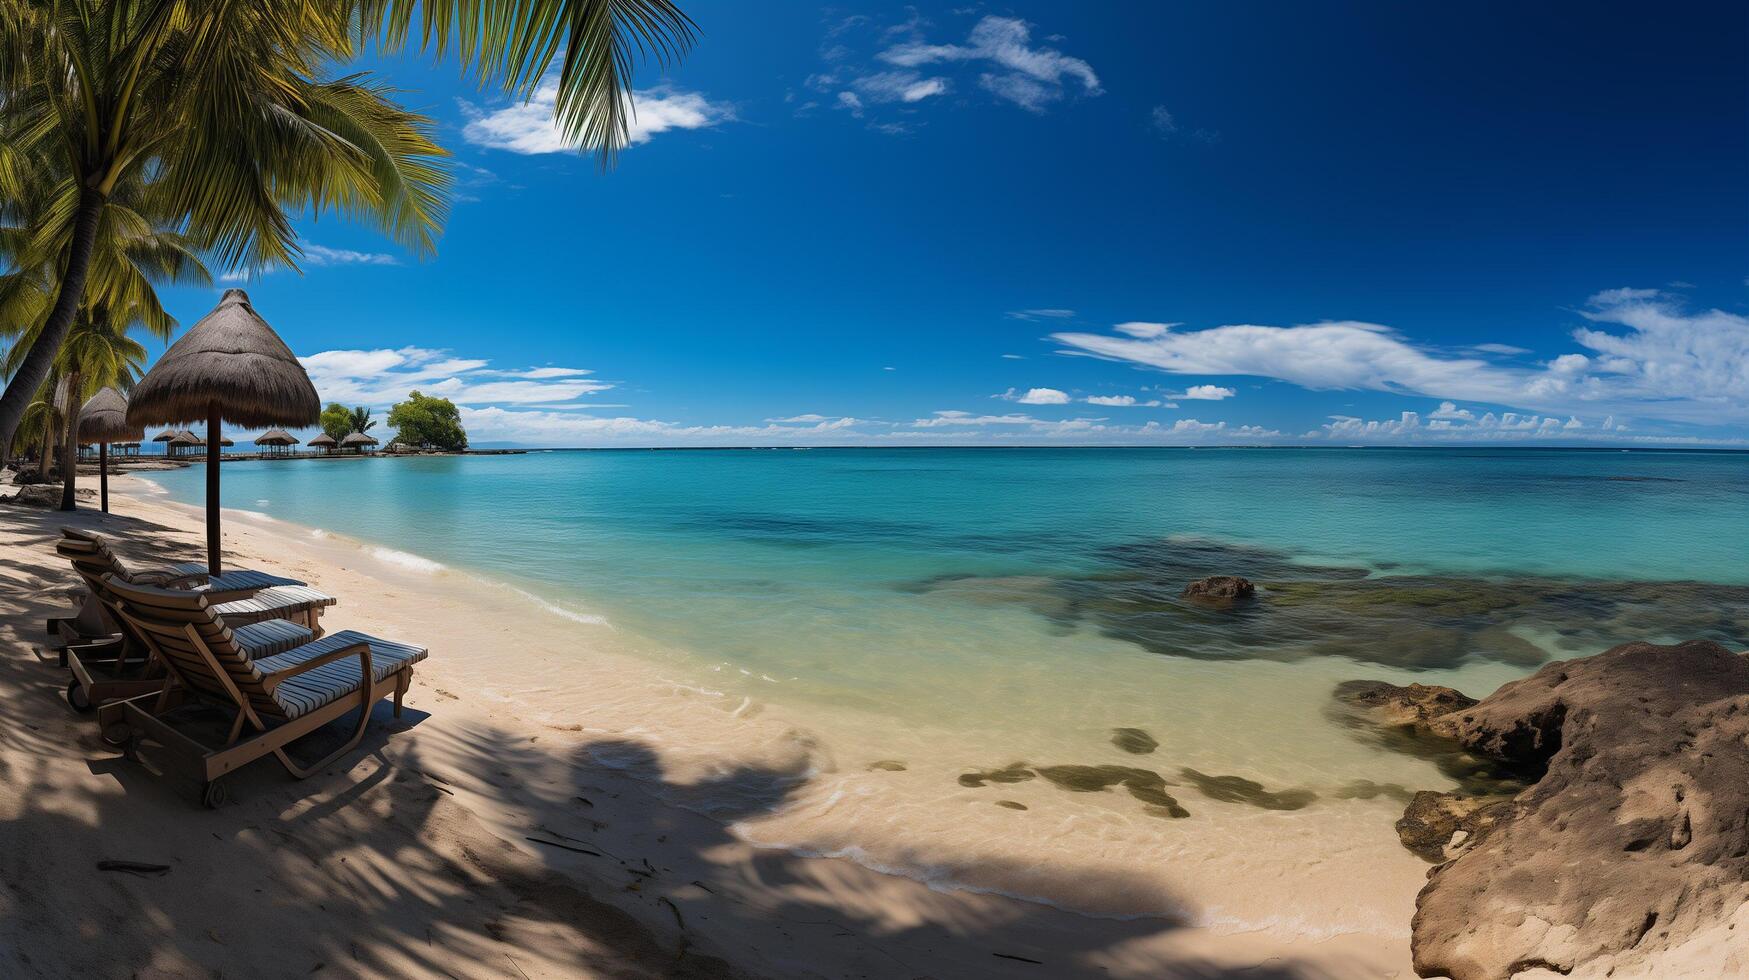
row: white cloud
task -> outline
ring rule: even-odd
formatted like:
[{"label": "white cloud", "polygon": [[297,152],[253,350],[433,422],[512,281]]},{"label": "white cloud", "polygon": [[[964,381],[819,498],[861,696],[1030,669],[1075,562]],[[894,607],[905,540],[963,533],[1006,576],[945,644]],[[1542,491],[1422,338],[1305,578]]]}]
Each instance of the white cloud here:
[{"label": "white cloud", "polygon": [[1017,360],[1026,359],[1024,356],[1010,353],[1005,353],[999,356],[1003,359]]},{"label": "white cloud", "polygon": [[1192,400],[1217,401],[1235,397],[1237,393],[1235,389],[1208,384],[1190,386],[1183,392],[1168,394],[1167,397],[1173,399]]},{"label": "white cloud", "polygon": [[1027,321],[1034,321],[1044,319],[1064,319],[1073,318],[1076,314],[1076,310],[1057,308],[1044,308],[1009,311],[1005,314],[1006,318]]},{"label": "white cloud", "polygon": [[1034,112],[1065,97],[1068,82],[1077,82],[1085,95],[1099,95],[1102,91],[1098,77],[1087,62],[1052,49],[1032,45],[1029,25],[1023,20],[990,15],[981,19],[972,29],[965,44],[930,44],[917,40],[898,44],[880,53],[880,60],[908,69],[926,65],[958,62],[990,65],[991,69],[980,74],[981,87]]},{"label": "white cloud", "polygon": [[[566,139],[553,118],[558,87],[555,74],[547,76],[527,102],[488,111],[464,102],[461,107],[469,119],[463,129],[463,138],[472,144],[524,154],[575,152],[575,144]],[[632,116],[626,145],[635,146],[648,142],[654,135],[668,131],[706,128],[736,119],[731,104],[711,101],[701,93],[681,91],[666,85],[634,92],[627,105]]]},{"label": "white cloud", "polygon": [[1156,105],[1150,110],[1149,123],[1151,129],[1160,135],[1167,136],[1177,131],[1177,124],[1171,112],[1163,105]]},{"label": "white cloud", "polygon": [[1589,353],[1569,352],[1536,367],[1505,364],[1418,344],[1386,326],[1356,321],[1328,322],[1285,327],[1242,324],[1179,332],[1173,324],[1125,323],[1114,329],[1122,336],[1061,332],[1051,336],[1073,351],[1178,373],[1268,377],[1315,390],[1350,389],[1385,391],[1565,413],[1599,411],[1713,425],[1749,418],[1749,317],[1716,309],[1692,315],[1683,311],[1679,301],[1655,290],[1617,289],[1594,295],[1581,315],[1594,326],[1580,328],[1571,335]]},{"label": "white cloud", "polygon": [[1133,407],[1139,404],[1133,396],[1123,395],[1121,396],[1090,396],[1084,400],[1089,404],[1111,407]]},{"label": "white cloud", "polygon": [[1477,412],[1446,401],[1424,417],[1416,411],[1402,411],[1396,418],[1372,420],[1343,415],[1331,416],[1331,421],[1305,434],[1305,438],[1357,443],[1582,442],[1700,445],[1742,445],[1742,439],[1711,439],[1669,434],[1622,435],[1628,430],[1609,415],[1600,422],[1587,422],[1576,416],[1545,415],[1510,412]]},{"label": "white cloud", "polygon": [[533,379],[546,379],[585,376],[594,372],[592,370],[584,369],[557,367],[540,367],[521,371],[505,372],[514,376]]},{"label": "white cloud", "polygon": [[1134,338],[1148,339],[1161,336],[1182,323],[1161,323],[1137,321],[1118,323],[1112,328],[1118,332]]},{"label": "white cloud", "polygon": [[855,92],[842,91],[837,94],[837,102],[839,107],[850,111],[852,115],[859,118],[862,116],[863,104],[861,99]]},{"label": "white cloud", "polygon": [[[333,248],[314,243],[300,243],[302,258],[299,264],[304,267],[329,267],[350,265],[389,266],[400,265],[400,259],[393,254]],[[231,270],[223,272],[217,277],[220,282],[229,283],[256,281],[275,270],[271,268],[257,271]]]},{"label": "white cloud", "polygon": [[395,349],[324,351],[299,358],[323,400],[382,407],[403,399],[413,388],[463,404],[559,404],[615,387],[609,383],[586,379],[589,370],[570,368],[540,368],[511,371],[490,370],[488,360],[452,357],[447,351],[414,347]]},{"label": "white cloud", "polygon": [[1067,404],[1072,400],[1067,393],[1054,388],[1036,387],[1022,392],[1012,388],[1003,393],[992,397],[1030,405],[1056,405]]},{"label": "white cloud", "polygon": [[949,91],[950,84],[947,79],[940,77],[925,77],[915,71],[901,70],[880,72],[853,78],[850,83],[855,90],[855,94],[871,103],[915,103],[934,96],[942,95]]},{"label": "white cloud", "polygon": [[312,243],[301,245],[305,263],[312,266],[328,266],[361,264],[378,266],[399,264],[399,259],[395,255],[384,253],[372,253],[332,248]]}]

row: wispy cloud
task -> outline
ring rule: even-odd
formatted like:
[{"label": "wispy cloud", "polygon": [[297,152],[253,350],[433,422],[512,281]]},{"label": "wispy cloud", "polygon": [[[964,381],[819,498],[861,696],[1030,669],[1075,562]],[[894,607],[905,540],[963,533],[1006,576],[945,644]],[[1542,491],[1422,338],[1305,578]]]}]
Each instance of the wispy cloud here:
[{"label": "wispy cloud", "polygon": [[[1032,40],[1032,25],[1014,17],[984,16],[971,27],[963,43],[933,43],[927,38],[929,23],[914,9],[906,21],[883,28],[862,14],[829,22],[821,49],[822,69],[806,79],[805,86],[835,107],[858,119],[868,116],[870,129],[897,134],[908,132],[917,124],[916,108],[927,102],[951,101],[960,106],[976,101],[967,94],[979,90],[1036,113],[1073,95],[1096,96],[1103,92],[1096,73],[1088,62]],[[790,98],[797,116],[809,115],[820,102]],[[875,108],[891,107],[877,119]]]},{"label": "wispy cloud", "polygon": [[981,19],[971,30],[964,44],[932,44],[920,40],[903,42],[880,53],[879,60],[909,69],[931,64],[966,63],[989,69],[978,75],[981,88],[1031,111],[1042,111],[1046,106],[1064,98],[1070,84],[1077,83],[1081,93],[1095,97],[1103,92],[1098,78],[1089,62],[1031,42],[1031,25],[1020,19],[989,15]]},{"label": "wispy cloud", "polygon": [[322,399],[379,407],[399,401],[413,388],[463,404],[559,404],[613,388],[613,384],[584,378],[590,371],[572,368],[539,368],[516,370],[493,370],[486,359],[454,357],[449,351],[405,346],[399,349],[339,350],[324,351],[299,358]]},{"label": "wispy cloud", "polygon": [[[548,76],[526,102],[488,110],[464,101],[461,108],[468,117],[462,136],[471,144],[523,154],[574,153],[575,144],[567,140],[555,122],[554,111],[558,88],[556,77]],[[736,119],[733,105],[711,100],[701,93],[684,91],[665,85],[634,92],[627,105],[633,116],[626,143],[633,147],[648,142],[654,135],[672,130],[692,130],[712,127]]]},{"label": "wispy cloud", "polygon": [[1006,318],[1025,321],[1033,321],[1053,319],[1070,319],[1076,315],[1076,311],[1071,309],[1057,308],[1044,308],[1042,309],[1029,309],[1008,311],[1004,314]]},{"label": "wispy cloud", "polygon": [[[368,266],[393,266],[401,264],[400,257],[389,253],[361,251],[328,247],[316,243],[304,242],[299,244],[302,255],[299,265],[306,268],[361,265]],[[221,282],[231,283],[257,280],[276,270],[270,269],[256,272],[230,271],[221,274],[218,278]]]}]

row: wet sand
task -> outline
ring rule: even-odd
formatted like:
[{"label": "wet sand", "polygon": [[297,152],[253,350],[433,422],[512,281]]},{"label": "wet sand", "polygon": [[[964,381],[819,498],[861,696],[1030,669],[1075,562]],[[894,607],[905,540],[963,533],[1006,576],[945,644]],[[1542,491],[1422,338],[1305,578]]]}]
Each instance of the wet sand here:
[{"label": "wet sand", "polygon": [[[112,516],[0,508],[0,765],[0,959],[8,975],[35,976],[684,976],[909,977],[1410,976],[1406,929],[1413,905],[1403,904],[1401,936],[1353,935],[1295,941],[1272,932],[1217,933],[1170,917],[1092,918],[998,895],[940,889],[844,860],[751,846],[728,828],[778,811],[820,773],[811,735],[777,716],[746,718],[645,661],[615,651],[611,627],[568,619],[530,597],[450,570],[439,573],[361,544],[271,520],[227,519],[227,563],[295,576],[342,598],[323,623],[430,645],[400,721],[381,709],[360,751],[301,783],[267,760],[236,775],[230,806],[200,810],[192,787],[156,778],[118,756],[61,698],[67,675],[40,651],[42,621],[74,579],[51,545],[63,522],[112,533],[122,553],[140,561],[199,557],[200,516],[124,477],[112,481]],[[1115,892],[1142,887],[1105,862],[1049,852],[1012,855],[1015,866]],[[169,872],[143,877],[95,869],[103,858],[169,865]],[[1158,788],[1119,778],[1120,790],[1153,798]],[[1251,787],[1216,782],[1220,792],[1247,794]]]}]

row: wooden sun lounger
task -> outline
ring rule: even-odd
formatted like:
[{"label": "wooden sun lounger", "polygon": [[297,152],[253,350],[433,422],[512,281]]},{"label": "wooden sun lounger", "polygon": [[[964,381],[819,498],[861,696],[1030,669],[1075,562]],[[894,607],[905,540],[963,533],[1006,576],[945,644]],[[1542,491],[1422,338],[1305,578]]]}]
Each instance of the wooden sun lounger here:
[{"label": "wooden sun lounger", "polygon": [[202,566],[179,565],[147,573],[127,568],[101,535],[63,527],[63,537],[56,545],[57,553],[68,559],[90,589],[77,615],[49,619],[50,635],[58,635],[66,644],[99,641],[116,633],[101,594],[101,579],[113,573],[126,582],[169,588],[181,588],[204,592],[210,602],[224,606],[219,611],[232,626],[285,618],[303,624],[319,637],[321,611],[338,600],[295,579],[254,571],[237,571],[210,578]]},{"label": "wooden sun lounger", "polygon": [[[269,657],[250,658],[203,594],[124,583],[112,573],[103,580],[119,603],[119,614],[136,628],[165,667],[167,675],[159,692],[111,703],[98,709],[106,740],[124,745],[124,755],[137,759],[142,742],[154,742],[177,770],[196,779],[203,785],[202,802],[213,808],[226,798],[222,776],[271,753],[295,778],[305,778],[354,749],[362,739],[374,703],[392,695],[397,718],[415,665],[429,654],[425,648],[344,630]],[[357,726],[345,744],[315,764],[299,765],[285,752],[286,745],[357,709]],[[219,706],[234,713],[228,735],[203,741],[198,725],[178,714],[191,703]]]}]

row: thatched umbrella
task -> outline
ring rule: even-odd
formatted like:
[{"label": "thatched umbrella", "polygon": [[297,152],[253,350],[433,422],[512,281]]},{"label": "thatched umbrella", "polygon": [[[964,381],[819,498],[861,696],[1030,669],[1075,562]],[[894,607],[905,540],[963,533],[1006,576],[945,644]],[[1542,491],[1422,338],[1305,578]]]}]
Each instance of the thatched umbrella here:
[{"label": "thatched umbrella", "polygon": [[199,437],[188,431],[179,431],[167,444],[167,450],[173,453],[178,447],[200,446],[203,442]]},{"label": "thatched umbrella", "polygon": [[283,429],[276,428],[263,433],[254,440],[256,445],[269,448],[282,450],[288,447],[298,445],[298,440]]},{"label": "thatched umbrella", "polygon": [[[163,443],[167,444],[179,434],[178,430],[170,429],[166,429],[153,436],[149,441],[157,443]],[[171,452],[170,446],[166,445],[166,455]]]},{"label": "thatched umbrella", "polygon": [[340,441],[341,448],[351,448],[358,452],[362,452],[366,446],[376,445],[379,440],[361,432],[351,432]]},{"label": "thatched umbrella", "polygon": [[320,413],[319,398],[302,364],[253,308],[243,289],[228,289],[218,305],[170,347],[133,390],[128,415],[130,421],[145,423],[185,423],[203,419],[207,424],[207,538],[210,574],[220,574],[220,440],[223,421],[246,427],[283,425],[302,426],[316,423]]},{"label": "thatched umbrella", "polygon": [[306,444],[311,447],[319,447],[326,453],[337,447],[338,443],[333,437],[325,433],[322,433],[310,439]]},{"label": "thatched umbrella", "polygon": [[113,439],[138,440],[143,434],[143,429],[127,421],[127,399],[113,387],[104,387],[89,399],[80,410],[78,425],[78,439],[98,441],[99,449],[101,510],[105,513],[109,512],[107,486],[107,463],[109,443]]}]

